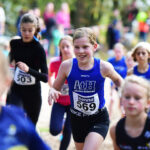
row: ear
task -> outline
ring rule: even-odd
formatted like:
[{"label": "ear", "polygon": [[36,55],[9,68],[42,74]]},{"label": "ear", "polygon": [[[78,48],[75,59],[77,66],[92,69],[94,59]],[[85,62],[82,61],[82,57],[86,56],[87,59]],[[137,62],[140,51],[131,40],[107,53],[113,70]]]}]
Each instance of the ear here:
[{"label": "ear", "polygon": [[95,52],[98,47],[98,44],[96,44],[98,43],[94,44],[94,50]]}]

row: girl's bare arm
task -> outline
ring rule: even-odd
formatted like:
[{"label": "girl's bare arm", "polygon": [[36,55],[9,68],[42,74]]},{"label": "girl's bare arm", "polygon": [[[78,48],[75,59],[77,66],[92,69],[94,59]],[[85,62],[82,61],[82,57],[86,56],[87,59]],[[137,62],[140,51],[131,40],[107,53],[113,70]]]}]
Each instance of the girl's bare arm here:
[{"label": "girl's bare arm", "polygon": [[113,66],[108,62],[104,61],[101,61],[100,67],[100,71],[101,71],[103,77],[108,77],[114,82],[117,87],[120,87],[121,86],[123,82],[123,78],[115,71]]},{"label": "girl's bare arm", "polygon": [[67,78],[67,77],[70,72],[72,65],[72,59],[68,59],[70,60],[67,60],[63,62],[62,63],[60,66],[57,76],[53,84],[53,88],[54,88],[59,91],[60,91],[62,86],[63,86],[64,83]]}]

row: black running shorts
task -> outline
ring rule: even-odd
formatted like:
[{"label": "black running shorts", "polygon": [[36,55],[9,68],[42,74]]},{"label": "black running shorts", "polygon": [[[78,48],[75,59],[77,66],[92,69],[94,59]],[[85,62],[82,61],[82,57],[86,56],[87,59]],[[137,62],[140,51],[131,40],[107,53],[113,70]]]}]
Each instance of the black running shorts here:
[{"label": "black running shorts", "polygon": [[109,128],[109,117],[108,112],[106,108],[106,107],[102,109],[99,109],[98,113],[94,114],[95,115],[85,116],[78,116],[75,114],[71,113],[71,124],[73,136],[74,141],[79,143],[83,143],[84,142],[87,135],[91,132],[95,132],[99,134],[105,139],[106,136]]}]

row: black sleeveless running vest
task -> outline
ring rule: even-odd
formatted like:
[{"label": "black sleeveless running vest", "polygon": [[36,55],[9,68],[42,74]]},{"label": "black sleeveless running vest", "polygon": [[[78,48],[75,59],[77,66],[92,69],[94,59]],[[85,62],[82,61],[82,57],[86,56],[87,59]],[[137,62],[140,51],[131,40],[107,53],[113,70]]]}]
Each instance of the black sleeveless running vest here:
[{"label": "black sleeveless running vest", "polygon": [[121,150],[150,150],[150,119],[148,116],[146,120],[145,126],[140,136],[136,137],[132,138],[134,137],[129,136],[126,132],[124,126],[125,128],[125,118],[122,118],[118,123],[116,127],[116,142],[118,146],[120,149]]}]

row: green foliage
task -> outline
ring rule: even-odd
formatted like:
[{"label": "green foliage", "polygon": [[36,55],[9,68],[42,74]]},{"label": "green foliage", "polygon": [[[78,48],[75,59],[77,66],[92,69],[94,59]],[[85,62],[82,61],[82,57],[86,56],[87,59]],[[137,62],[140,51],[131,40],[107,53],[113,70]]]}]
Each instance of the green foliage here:
[{"label": "green foliage", "polygon": [[[121,13],[120,18],[127,12],[127,6],[136,0],[0,0],[0,2],[3,6],[5,10],[7,18],[7,25],[9,33],[15,34],[15,23],[21,9],[26,10],[28,10],[35,7],[39,7],[42,13],[44,12],[45,7],[48,2],[53,2],[55,5],[55,9],[57,12],[60,8],[62,2],[68,2],[71,12],[71,20],[72,24],[75,28],[83,26],[90,26],[102,24],[107,26],[113,16],[113,10],[115,9],[119,9]],[[146,0],[140,0],[142,1],[146,3]]]}]

